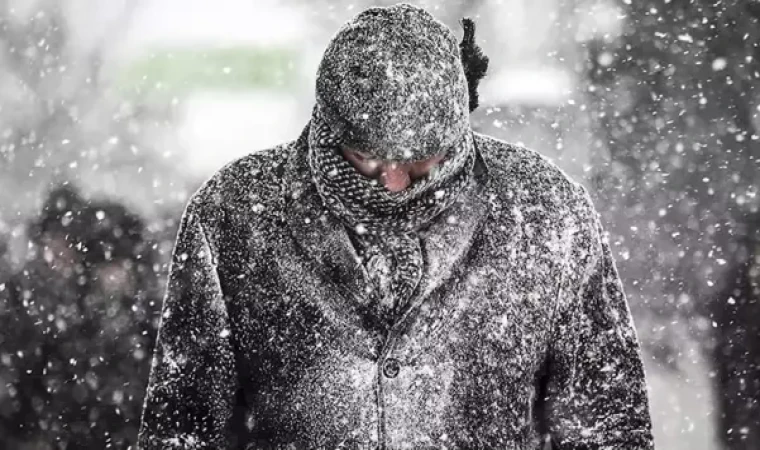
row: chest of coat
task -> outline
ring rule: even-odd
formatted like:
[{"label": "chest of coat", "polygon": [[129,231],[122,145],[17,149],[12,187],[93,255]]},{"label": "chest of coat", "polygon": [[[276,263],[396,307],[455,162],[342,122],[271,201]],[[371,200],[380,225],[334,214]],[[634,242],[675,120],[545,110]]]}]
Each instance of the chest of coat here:
[{"label": "chest of coat", "polygon": [[364,309],[356,280],[347,280],[328,267],[320,267],[284,239],[271,255],[268,263],[255,265],[257,271],[245,274],[250,280],[230,301],[230,315],[237,344],[252,370],[261,371],[259,379],[287,379],[309,367],[326,364],[337,355],[373,361],[390,350],[411,366],[420,360],[430,367],[449,364],[468,370],[491,370],[500,377],[522,377],[536,371],[541,362],[556,299],[560,269],[559,258],[549,257],[545,249],[528,250],[532,245],[529,240],[522,243],[507,241],[486,228],[475,235],[469,249],[444,280],[423,297],[415,299],[393,329],[384,329],[373,322],[371,310]]},{"label": "chest of coat", "polygon": [[[380,441],[414,443],[418,448],[452,439],[462,448],[524,434],[528,441],[538,375],[544,361],[562,267],[562,244],[545,229],[537,233],[518,221],[495,222],[483,214],[487,209],[456,204],[424,239],[425,272],[407,308],[392,327],[381,326],[365,304],[363,272],[347,236],[325,216],[310,210],[300,212],[285,231],[273,229],[252,234],[239,233],[233,253],[222,254],[222,286],[229,286],[228,309],[240,378],[251,410],[249,429],[271,441],[301,443],[307,448],[332,445],[338,442],[371,442]],[[267,430],[276,430],[277,436],[270,436]]]}]

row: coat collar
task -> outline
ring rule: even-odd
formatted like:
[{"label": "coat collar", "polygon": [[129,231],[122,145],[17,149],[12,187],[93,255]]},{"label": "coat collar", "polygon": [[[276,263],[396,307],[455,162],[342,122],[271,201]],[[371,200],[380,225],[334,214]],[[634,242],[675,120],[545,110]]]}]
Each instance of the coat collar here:
[{"label": "coat collar", "polygon": [[345,228],[323,205],[315,185],[311,179],[308,161],[308,138],[309,124],[291,149],[283,177],[282,183],[285,193],[284,218],[300,259],[324,280],[332,285],[340,293],[339,298],[322,299],[325,307],[332,308],[335,315],[350,323],[362,325],[362,307],[366,301],[364,292],[366,285],[362,265]]},{"label": "coat collar", "polygon": [[[326,278],[333,281],[343,298],[339,303],[343,312],[354,311],[359,317],[367,313],[361,308],[369,300],[365,294],[368,286],[367,275],[352,243],[347,230],[324,206],[310,175],[308,163],[308,124],[293,147],[283,179],[287,194],[285,219],[300,253]],[[428,227],[421,232],[423,253],[425,260],[424,273],[417,289],[410,300],[408,308],[396,325],[400,326],[419,309],[420,304],[450,276],[457,264],[461,262],[472,245],[477,230],[489,213],[484,193],[488,171],[479,155],[475,171],[476,183]]]}]

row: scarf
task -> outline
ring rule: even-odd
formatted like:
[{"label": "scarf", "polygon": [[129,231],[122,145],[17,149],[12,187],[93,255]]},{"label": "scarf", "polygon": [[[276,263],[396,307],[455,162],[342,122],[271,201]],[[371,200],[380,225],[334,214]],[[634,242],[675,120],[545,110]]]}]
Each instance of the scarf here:
[{"label": "scarf", "polygon": [[473,181],[472,174],[476,156],[471,129],[464,133],[455,145],[446,150],[446,159],[426,176],[414,181],[408,188],[400,192],[390,192],[376,180],[363,176],[342,155],[343,136],[331,129],[317,106],[314,110],[309,135],[309,162],[312,178],[327,209],[346,226],[364,266],[368,289],[368,305],[389,326],[404,311],[422,277],[424,264],[419,231],[450,206]]}]

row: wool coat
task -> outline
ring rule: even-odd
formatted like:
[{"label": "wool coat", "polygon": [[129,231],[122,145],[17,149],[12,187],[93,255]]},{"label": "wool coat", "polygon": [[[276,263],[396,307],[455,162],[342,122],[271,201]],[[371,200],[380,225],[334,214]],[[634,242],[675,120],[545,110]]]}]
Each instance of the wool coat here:
[{"label": "wool coat", "polygon": [[220,170],[195,193],[184,211],[176,242],[139,436],[139,449],[542,449],[550,438],[553,449],[653,449],[651,424],[639,343],[607,237],[587,191],[539,153],[476,132],[476,183],[420,233],[426,268],[408,306],[390,328],[379,324],[366,304],[367,275],[352,243],[352,233],[326,210],[310,177],[307,156],[308,126],[297,140],[235,160]]}]

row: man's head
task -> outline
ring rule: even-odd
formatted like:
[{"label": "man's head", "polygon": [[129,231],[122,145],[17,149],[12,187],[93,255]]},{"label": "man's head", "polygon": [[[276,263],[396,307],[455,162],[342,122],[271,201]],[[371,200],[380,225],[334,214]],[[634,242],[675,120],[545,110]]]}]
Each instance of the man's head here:
[{"label": "man's head", "polygon": [[477,155],[474,135],[469,122],[469,113],[477,107],[477,83],[485,74],[488,61],[474,42],[474,23],[463,18],[464,36],[460,44],[451,30],[423,9],[405,4],[389,7],[373,7],[359,14],[340,29],[330,42],[318,70],[316,85],[316,102],[306,137],[308,144],[308,161],[312,178],[325,205],[348,226],[360,233],[375,236],[418,230],[452,204],[473,185]]},{"label": "man's head", "polygon": [[440,156],[457,144],[469,129],[469,104],[468,85],[457,39],[453,32],[423,9],[406,4],[400,4],[391,7],[367,9],[341,28],[329,44],[318,70],[316,88],[317,105],[330,128],[340,135],[346,147],[369,158],[407,164]]}]

